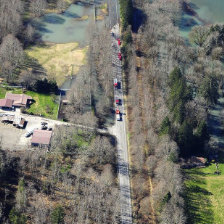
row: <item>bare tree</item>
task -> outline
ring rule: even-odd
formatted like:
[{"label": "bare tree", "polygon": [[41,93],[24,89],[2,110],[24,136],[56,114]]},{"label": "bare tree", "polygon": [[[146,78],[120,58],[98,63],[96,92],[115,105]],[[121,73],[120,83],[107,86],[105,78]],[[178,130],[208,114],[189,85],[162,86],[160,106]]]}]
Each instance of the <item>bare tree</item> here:
[{"label": "bare tree", "polygon": [[21,1],[19,0],[11,0],[5,1],[7,0],[1,0],[0,3],[0,31],[1,29],[0,35],[0,39],[9,34],[17,35],[20,30],[22,25],[21,15],[23,11],[23,5]]},{"label": "bare tree", "polygon": [[206,40],[208,36],[209,32],[209,31],[208,27],[204,26],[196,26],[192,28],[192,30],[189,35],[189,38],[192,43],[198,45],[200,47],[202,47],[203,44]]},{"label": "bare tree", "polygon": [[34,85],[34,84],[37,79],[37,77],[35,76],[31,70],[22,70],[20,74],[20,78],[19,80],[22,85],[27,89],[30,87]]},{"label": "bare tree", "polygon": [[38,17],[44,14],[46,7],[47,9],[47,4],[46,0],[32,0],[30,4],[30,10],[36,18],[37,17]]},{"label": "bare tree", "polygon": [[28,24],[25,30],[24,35],[25,40],[29,43],[32,42],[35,34],[35,30],[33,26],[30,24]]},{"label": "bare tree", "polygon": [[63,12],[64,11],[66,10],[67,6],[67,2],[64,0],[57,0],[57,8],[58,10]]},{"label": "bare tree", "polygon": [[2,71],[5,72],[6,76],[6,77],[8,81],[12,79],[13,71],[23,60],[23,50],[22,45],[17,38],[10,34],[5,37],[4,38],[1,45],[0,46],[0,61],[2,65]]}]

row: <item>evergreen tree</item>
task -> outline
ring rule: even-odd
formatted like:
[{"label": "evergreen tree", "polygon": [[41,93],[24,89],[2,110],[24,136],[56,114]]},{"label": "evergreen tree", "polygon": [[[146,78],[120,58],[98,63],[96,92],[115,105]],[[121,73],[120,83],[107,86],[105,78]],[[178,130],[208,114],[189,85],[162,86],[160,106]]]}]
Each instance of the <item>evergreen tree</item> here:
[{"label": "evergreen tree", "polygon": [[25,224],[27,219],[25,215],[20,213],[14,208],[10,211],[9,218],[10,222],[13,224]]},{"label": "evergreen tree", "polygon": [[177,142],[181,150],[180,152],[182,156],[186,157],[187,156],[191,155],[194,149],[194,141],[193,128],[185,119],[184,121],[180,127],[178,131],[177,138]]},{"label": "evergreen tree", "polygon": [[170,122],[169,118],[166,116],[162,122],[161,125],[159,132],[159,135],[163,135],[170,134],[171,123]]},{"label": "evergreen tree", "polygon": [[132,20],[132,16],[133,10],[132,0],[122,0],[118,1],[120,2],[120,9],[121,21],[123,30],[127,30],[125,29],[129,26],[127,25],[131,25]]},{"label": "evergreen tree", "polygon": [[186,102],[190,99],[191,95],[190,93],[190,89],[187,87],[185,78],[183,77],[181,72],[179,68],[177,67],[170,73],[169,77],[169,81],[168,84],[170,88],[170,92],[168,100],[168,107],[172,114],[173,122],[178,122],[180,125],[184,120],[185,110],[185,106]]},{"label": "evergreen tree", "polygon": [[199,90],[200,94],[206,99],[208,103],[212,104],[216,103],[219,96],[218,91],[218,81],[216,76],[212,75],[208,76],[203,80],[203,81],[201,86]]},{"label": "evergreen tree", "polygon": [[65,217],[64,208],[63,210],[62,206],[58,205],[60,206],[58,206],[52,211],[51,216],[51,223],[54,224],[63,224],[64,222],[64,215]]}]

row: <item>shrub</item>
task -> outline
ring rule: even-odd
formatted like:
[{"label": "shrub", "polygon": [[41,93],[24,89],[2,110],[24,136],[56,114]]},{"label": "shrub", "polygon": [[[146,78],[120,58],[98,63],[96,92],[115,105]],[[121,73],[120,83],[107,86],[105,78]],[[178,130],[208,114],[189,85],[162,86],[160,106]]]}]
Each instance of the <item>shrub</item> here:
[{"label": "shrub", "polygon": [[131,25],[132,20],[132,16],[133,10],[132,0],[121,0],[119,1],[120,3],[120,11],[121,19],[122,29],[125,30],[129,26],[127,25]]},{"label": "shrub", "polygon": [[171,125],[170,121],[168,117],[165,117],[162,122],[159,132],[160,137],[161,135],[165,135],[170,133],[170,129]]},{"label": "shrub", "polygon": [[57,93],[58,89],[58,87],[56,81],[54,80],[52,81],[51,79],[50,81],[45,78],[46,79],[41,80],[37,80],[33,87],[34,91],[41,93]]},{"label": "shrub", "polygon": [[27,219],[25,215],[19,212],[14,208],[11,209],[13,210],[11,210],[9,215],[9,219],[12,224],[25,224]]},{"label": "shrub", "polygon": [[55,208],[54,209],[51,214],[51,223],[54,224],[63,224],[64,222],[64,215],[65,217],[64,208],[63,210],[62,206],[59,205]]}]

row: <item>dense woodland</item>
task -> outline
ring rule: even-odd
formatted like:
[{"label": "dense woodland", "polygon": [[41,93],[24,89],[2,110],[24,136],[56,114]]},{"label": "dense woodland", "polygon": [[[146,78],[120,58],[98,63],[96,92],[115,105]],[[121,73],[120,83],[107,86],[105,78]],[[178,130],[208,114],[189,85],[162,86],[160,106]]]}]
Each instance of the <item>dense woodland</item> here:
[{"label": "dense woodland", "polygon": [[20,224],[27,223],[50,223],[54,224],[63,223],[118,223],[119,217],[119,196],[117,183],[116,158],[116,140],[109,136],[104,136],[95,132],[81,129],[58,127],[54,135],[50,152],[44,149],[15,152],[0,151],[0,162],[1,166],[0,175],[0,194],[1,198],[0,209],[0,223],[7,223]]},{"label": "dense woodland", "polygon": [[133,193],[134,217],[137,223],[157,222],[162,223],[187,223],[188,215],[185,210],[184,193],[184,176],[180,167],[183,160],[193,155],[211,158],[214,152],[212,142],[210,142],[207,128],[208,108],[216,103],[219,96],[219,91],[222,87],[223,73],[222,61],[223,57],[223,25],[194,26],[190,34],[190,44],[180,37],[178,29],[184,2],[178,0],[174,1],[155,0],[150,2],[134,0],[132,6],[130,1],[121,1],[121,11],[123,34],[123,53],[127,56],[124,65],[127,86],[130,141],[132,187]]}]

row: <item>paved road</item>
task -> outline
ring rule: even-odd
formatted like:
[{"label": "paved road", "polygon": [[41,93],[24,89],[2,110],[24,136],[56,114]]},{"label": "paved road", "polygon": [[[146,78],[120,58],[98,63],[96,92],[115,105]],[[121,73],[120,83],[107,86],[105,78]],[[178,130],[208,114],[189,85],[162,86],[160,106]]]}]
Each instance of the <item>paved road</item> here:
[{"label": "paved road", "polygon": [[[121,99],[121,105],[116,106],[122,113],[122,121],[116,121],[113,127],[109,128],[109,132],[117,138],[118,158],[118,172],[120,186],[120,190],[121,222],[123,224],[132,224],[132,219],[131,196],[130,190],[129,169],[129,161],[128,154],[127,137],[126,128],[125,111],[123,94],[122,85],[122,77],[121,62],[118,58],[118,52],[120,51],[120,47],[118,45],[116,38],[112,37],[112,42],[113,58],[112,56],[114,72],[115,76],[120,84],[120,88],[115,90],[115,98]],[[119,37],[119,28],[118,24],[113,27],[112,31],[115,33],[115,37]]]}]

